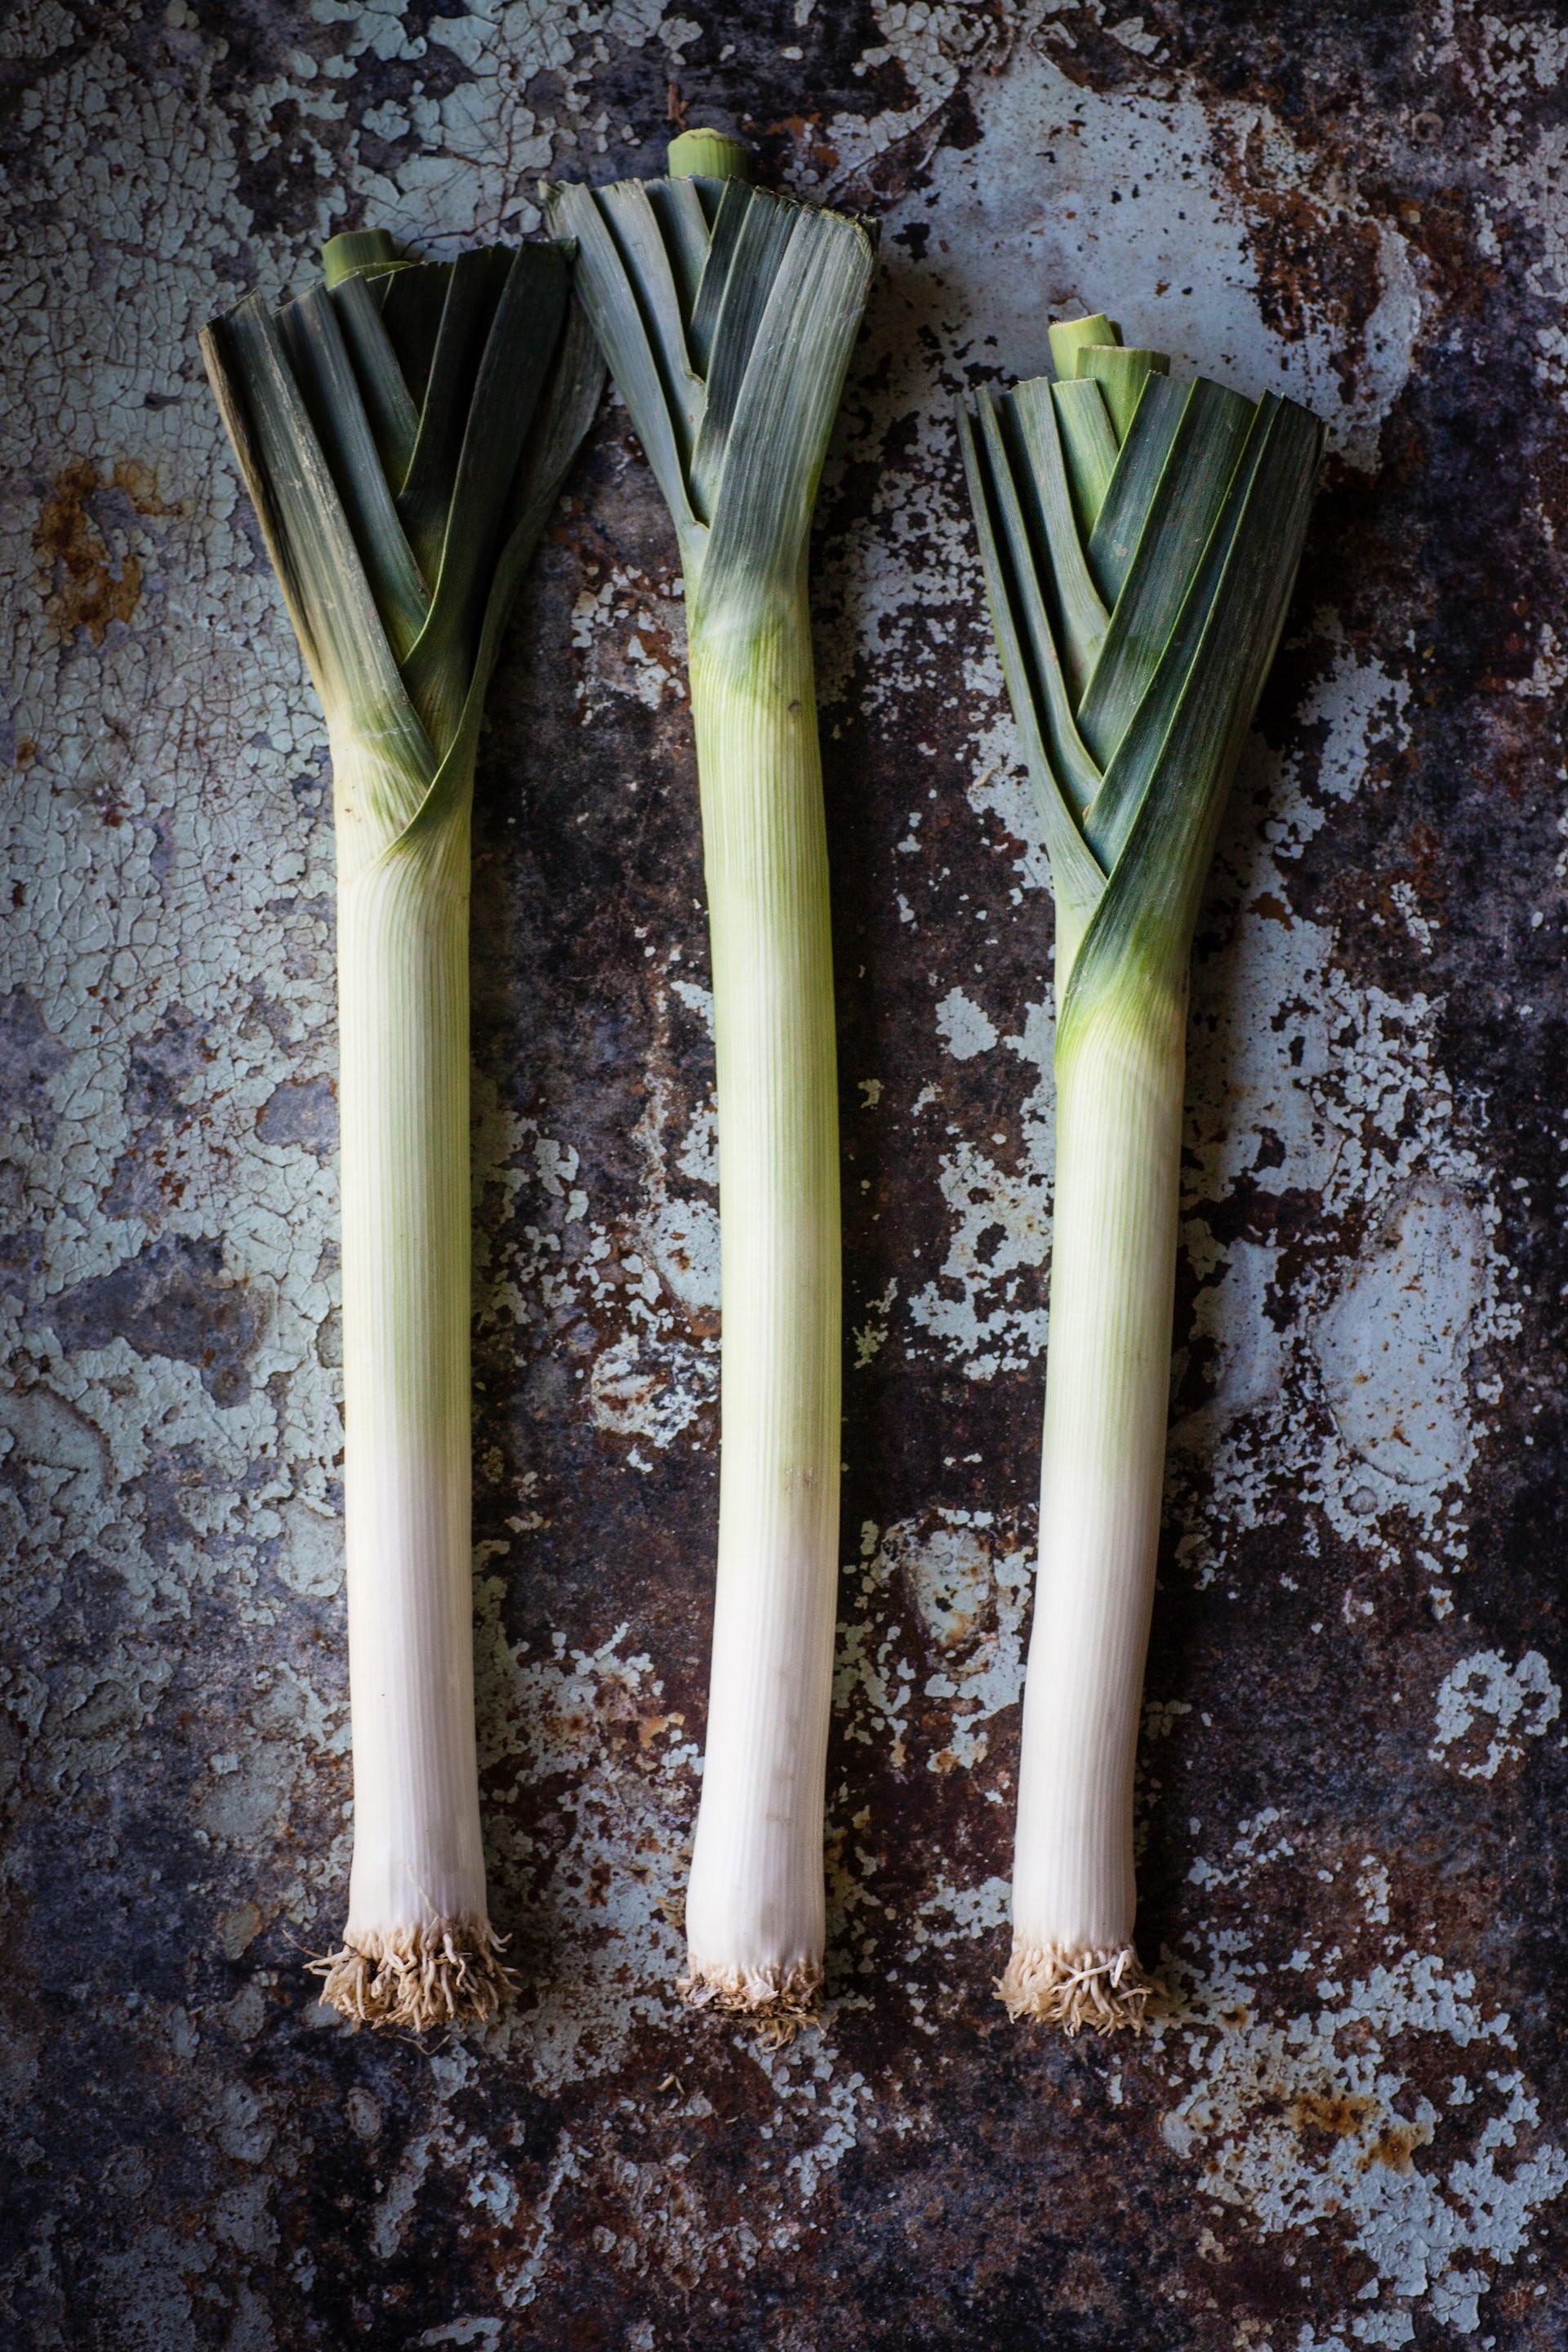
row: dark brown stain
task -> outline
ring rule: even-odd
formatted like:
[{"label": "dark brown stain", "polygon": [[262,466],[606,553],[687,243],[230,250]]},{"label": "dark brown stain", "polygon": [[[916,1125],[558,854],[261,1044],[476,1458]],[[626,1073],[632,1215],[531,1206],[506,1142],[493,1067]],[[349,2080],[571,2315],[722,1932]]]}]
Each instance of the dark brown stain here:
[{"label": "dark brown stain", "polygon": [[1285,341],[1301,341],[1312,325],[1328,326],[1332,335],[1331,363],[1347,401],[1354,393],[1366,360],[1366,327],[1382,297],[1381,234],[1375,219],[1350,218],[1300,187],[1281,186],[1265,153],[1264,132],[1256,126],[1239,150],[1216,142],[1245,218],[1247,242],[1256,266],[1258,304],[1264,321]]},{"label": "dark brown stain", "polygon": [[257,1319],[246,1286],[229,1281],[223,1273],[221,1246],[215,1241],[174,1234],[148,1244],[132,1260],[66,1289],[30,1312],[29,1323],[51,1327],[68,1349],[99,1349],[121,1337],[144,1358],[167,1357],[194,1364],[206,1391],[221,1407],[243,1402],[251,1391],[247,1360],[258,1339]]}]

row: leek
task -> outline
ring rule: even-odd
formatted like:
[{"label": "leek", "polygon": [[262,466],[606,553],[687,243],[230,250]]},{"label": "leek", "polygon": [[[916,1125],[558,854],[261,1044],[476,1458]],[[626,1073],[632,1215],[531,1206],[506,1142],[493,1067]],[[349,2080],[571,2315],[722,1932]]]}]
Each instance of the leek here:
[{"label": "leek", "polygon": [[671,143],[667,179],[551,191],[552,225],[576,243],[576,284],[674,520],[684,577],[712,959],[721,1173],[722,1335],[720,1528],[706,1761],[686,1911],[688,1964],[681,1989],[693,2004],[750,2013],[777,2041],[813,2008],[821,1980],[825,1934],[824,1798],[836,1608],[840,1423],[840,1261],[835,1034],[826,832],[806,591],[809,526],[817,482],[873,267],[872,239],[858,222],[754,189],[745,145],[719,132],[692,131]]},{"label": "leek", "polygon": [[1057,1162],[1037,1586],[1026,1677],[1016,1838],[1012,1955],[1000,1991],[1011,2013],[1079,2026],[1140,2028],[1152,1990],[1133,1948],[1132,1798],[1136,1738],[1158,1544],[1173,1319],[1188,966],[1198,907],[1234,768],[1279,640],[1302,545],[1323,436],[1307,411],[1269,394],[1254,404],[1210,381],[1173,382],[1163,354],[1124,349],[1113,322],[1100,316],[1051,328],[1055,375],[959,409],[959,427],[996,643],[1051,864],[1055,907]]},{"label": "leek", "polygon": [[355,1832],[344,1948],[321,1963],[325,1999],[354,2021],[421,2029],[487,2017],[508,1989],[487,1906],[478,1798],[471,1636],[468,924],[470,814],[478,729],[505,616],[603,383],[591,334],[570,296],[569,257],[554,246],[468,251],[452,264],[404,264],[381,232],[335,237],[323,250],[325,282],[275,312],[255,293],[203,332],[205,362],[327,722],[333,768],[338,898],[346,1542]]}]

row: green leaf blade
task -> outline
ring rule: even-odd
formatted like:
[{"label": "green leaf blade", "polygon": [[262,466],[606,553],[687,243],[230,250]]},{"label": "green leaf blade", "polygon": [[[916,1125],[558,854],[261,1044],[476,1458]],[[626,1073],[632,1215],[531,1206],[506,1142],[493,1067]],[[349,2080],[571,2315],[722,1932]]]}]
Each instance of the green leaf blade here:
[{"label": "green leaf blade", "polygon": [[1261,403],[1232,489],[1231,508],[1205,553],[1216,577],[1194,583],[1191,632],[1172,646],[1169,689],[1151,701],[1149,730],[1159,738],[1142,793],[1122,794],[1118,828],[1121,839],[1106,895],[1074,970],[1058,1034],[1059,1047],[1087,1023],[1107,995],[1131,986],[1166,992],[1184,987],[1194,925],[1231,777],[1279,642],[1298,568],[1322,449],[1322,427],[1305,409],[1267,394]]},{"label": "green leaf blade", "polygon": [[1078,732],[1069,689],[1036,561],[1036,554],[993,398],[984,391],[979,398],[979,448],[984,452],[986,506],[998,554],[1005,558],[1005,600],[1023,653],[1030,703],[1059,789],[1077,823],[1100,789],[1100,770]]},{"label": "green leaf blade", "polygon": [[513,256],[489,329],[463,429],[460,454],[445,522],[439,571],[426,625],[405,664],[405,678],[438,754],[444,752],[460,722],[496,553],[505,530],[508,497],[521,458],[540,392],[554,357],[567,301],[569,273],[565,254],[557,246],[533,244]]},{"label": "green leaf blade", "polygon": [[447,268],[441,320],[420,412],[418,434],[406,480],[398,499],[398,510],[425,580],[434,583],[439,572],[447,517],[458,472],[472,392],[495,310],[511,264],[506,248],[486,247],[463,253]]},{"label": "green leaf blade", "polygon": [[402,664],[422,632],[429,614],[429,602],[387,484],[332,301],[324,287],[317,287],[279,313],[279,326],[293,373],[336,483],[395,659]]},{"label": "green leaf blade", "polygon": [[579,296],[686,549],[700,529],[689,495],[685,443],[678,428],[638,297],[594,190],[570,182],[551,188],[547,208],[554,235],[575,242],[577,258],[574,282]]},{"label": "green leaf blade", "polygon": [[[202,352],[300,644],[321,693],[332,738],[341,876],[350,880],[393,849],[418,821],[433,824],[470,787],[474,734],[505,614],[602,389],[603,372],[586,320],[568,302],[569,260],[562,248],[542,246],[480,256],[488,279],[505,278],[469,392],[462,397],[460,353],[437,341],[430,374],[458,446],[447,511],[440,518],[443,554],[437,596],[427,611],[377,451],[334,294],[319,287],[276,319],[256,295],[203,331]],[[449,291],[452,273],[408,266],[405,276],[431,275]]]},{"label": "green leaf blade", "polygon": [[[765,305],[750,333],[744,373],[736,400],[694,609],[739,614],[773,593],[796,594],[821,469],[870,280],[874,250],[865,228],[847,216],[800,205],[771,281]],[[762,251],[772,261],[771,237]]]},{"label": "green leaf blade", "polygon": [[647,190],[670,262],[687,333],[688,347],[699,374],[704,370],[692,338],[692,322],[711,241],[711,231],[700,184],[694,177],[675,177],[647,184]]},{"label": "green leaf blade", "polygon": [[[1043,378],[1018,384],[999,404],[1006,439],[1009,424],[1019,446],[1012,470],[1034,542],[1046,554],[1061,634],[1061,656],[1069,698],[1076,709],[1100,658],[1110,617],[1088,568],[1075,512],[1050,383]],[[1079,732],[1089,742],[1079,714]]]},{"label": "green leaf blade", "polygon": [[362,273],[347,275],[331,289],[332,304],[350,354],[386,482],[395,498],[405,483],[418,435],[418,412],[411,397],[377,301]]},{"label": "green leaf blade", "polygon": [[1201,378],[1191,384],[1166,460],[1149,503],[1136,547],[1079,713],[1079,729],[1102,768],[1111,761],[1161,660],[1220,512],[1255,413],[1249,403],[1224,387]]},{"label": "green leaf blade", "polygon": [[1091,379],[1057,381],[1051,387],[1072,494],[1074,509],[1081,535],[1087,543],[1099,518],[1115,472],[1119,449],[1099,386]]},{"label": "green leaf blade", "polygon": [[596,192],[595,201],[614,239],[657,366],[683,468],[689,468],[704,407],[703,384],[688,348],[682,306],[674,267],[647,188],[640,180],[616,183]]},{"label": "green leaf blade", "polygon": [[1121,445],[1114,470],[1089,542],[1088,554],[1090,568],[1108,605],[1113,608],[1125,583],[1151,504],[1160,482],[1191,391],[1190,383],[1150,377],[1132,427]]},{"label": "green leaf blade", "polygon": [[[693,503],[704,520],[711,520],[728,440],[754,346],[793,237],[815,215],[735,181],[727,191],[720,217],[721,226],[740,213],[739,226],[723,275],[723,292],[710,326],[704,312],[703,341],[709,356],[705,403],[690,472]],[[721,250],[716,233],[714,253]]]},{"label": "green leaf blade", "polygon": [[494,567],[461,716],[426,801],[415,822],[417,827],[439,824],[450,799],[462,791],[467,761],[477,741],[484,700],[513,603],[574,456],[592,422],[604,389],[605,367],[596,339],[581,305],[574,299],[569,304],[548,381],[540,397],[508,508],[503,541]]},{"label": "green leaf blade", "polygon": [[379,310],[416,414],[416,440],[418,414],[424,404],[446,304],[450,264],[415,264],[380,279],[365,282],[374,300],[379,296]]},{"label": "green leaf blade", "polygon": [[1150,375],[1168,376],[1169,362],[1167,354],[1145,349],[1083,344],[1074,352],[1076,376],[1098,381],[1119,443],[1126,441]]},{"label": "green leaf blade", "polygon": [[336,485],[291,372],[277,325],[261,298],[253,295],[216,324],[209,344],[224,377],[226,409],[242,411],[252,479],[262,490],[258,505],[291,615],[333,731],[374,740],[377,756],[364,766],[365,821],[378,835],[395,835],[415,812],[435,769],[432,749],[402,685]]},{"label": "green leaf blade", "polygon": [[1019,534],[1009,529],[1003,513],[1007,485],[997,466],[1006,464],[999,435],[985,431],[987,405],[980,406],[981,435],[977,435],[966,403],[961,398],[956,408],[956,425],[978,541],[994,634],[1023,755],[1029,773],[1060,911],[1082,930],[1104,890],[1104,877],[1086,842],[1047,744],[1019,609],[1029,592],[1028,582],[1017,576]]}]

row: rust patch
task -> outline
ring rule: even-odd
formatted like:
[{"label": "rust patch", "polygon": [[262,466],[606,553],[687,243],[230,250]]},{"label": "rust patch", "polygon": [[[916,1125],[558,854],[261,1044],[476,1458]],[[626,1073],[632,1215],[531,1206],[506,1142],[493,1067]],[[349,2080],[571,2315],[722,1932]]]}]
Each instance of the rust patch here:
[{"label": "rust patch", "polygon": [[1358,2169],[1364,2172],[1375,2166],[1383,2166],[1397,2173],[1407,2174],[1413,2171],[1413,2151],[1417,2147],[1428,2143],[1432,2137],[1431,2126],[1392,2122],[1384,2127],[1372,2146],[1358,2160]]},{"label": "rust patch", "polygon": [[1340,2094],[1303,2093],[1293,2100],[1290,2112],[1293,2127],[1299,2134],[1314,2133],[1336,2139],[1350,2138],[1361,2130],[1376,2109],[1376,2102],[1369,2096],[1350,2093]]},{"label": "rust patch", "polygon": [[152,470],[135,460],[117,460],[106,480],[101,480],[92,459],[72,459],[56,475],[52,495],[43,500],[32,543],[51,583],[46,606],[60,637],[68,642],[85,627],[94,644],[101,644],[112,621],[129,624],[140,602],[142,581],[142,562],[133,551],[116,558],[90,510],[89,501],[103,488],[121,493],[140,515],[162,515],[171,510],[157,496]]}]

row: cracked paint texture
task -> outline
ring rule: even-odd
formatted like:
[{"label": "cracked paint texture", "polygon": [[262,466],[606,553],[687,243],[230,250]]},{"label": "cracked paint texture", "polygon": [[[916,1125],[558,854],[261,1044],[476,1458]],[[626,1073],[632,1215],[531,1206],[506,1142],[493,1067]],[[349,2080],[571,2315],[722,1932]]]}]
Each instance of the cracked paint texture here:
[{"label": "cracked paint texture", "polygon": [[[0,972],[0,2339],[42,2352],[322,2352],[354,2344],[1547,2350],[1568,2340],[1568,2064],[1564,2063],[1564,1192],[1568,775],[1568,44],[1552,9],[1392,1],[1375,11],[1233,0],[17,0],[0,23],[1,652],[9,917]],[[195,334],[244,288],[300,283],[326,234],[368,221],[440,254],[537,225],[540,176],[658,167],[672,87],[691,115],[747,131],[767,179],[875,214],[882,263],[824,486],[814,558],[836,919],[847,1239],[845,1561],[831,1766],[827,2012],[776,2054],[674,2000],[685,1868],[701,1769],[717,1451],[717,1161],[696,793],[676,551],[624,413],[612,400],[531,576],[493,695],[480,766],[475,871],[476,1659],[494,1914],[522,1982],[514,2010],[461,2042],[426,2048],[347,2032],[312,2002],[301,1960],[335,1938],[351,1835],[341,1535],[331,840],[319,718],[200,373]],[[1139,2045],[1069,2043],[1012,2028],[995,2000],[1026,1640],[1052,1201],[1051,931],[1045,871],[994,660],[948,419],[960,387],[1037,371],[1058,310],[1105,307],[1145,341],[1250,393],[1288,392],[1325,416],[1332,448],[1290,625],[1243,765],[1203,919],[1194,978],[1172,1447],[1137,1805],[1143,1947],[1173,1991]]]}]

